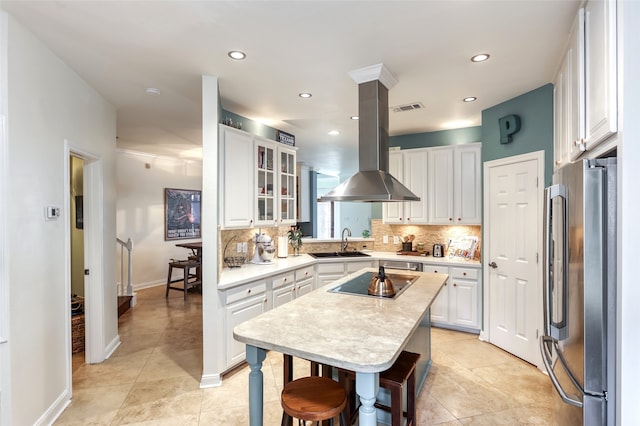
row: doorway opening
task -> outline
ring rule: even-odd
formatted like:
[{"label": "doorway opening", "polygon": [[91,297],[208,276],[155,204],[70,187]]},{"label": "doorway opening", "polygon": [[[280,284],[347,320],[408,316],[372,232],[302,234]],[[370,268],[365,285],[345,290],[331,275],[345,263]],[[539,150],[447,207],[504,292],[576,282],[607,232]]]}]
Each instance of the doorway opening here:
[{"label": "doorway opening", "polygon": [[69,159],[69,186],[70,190],[69,205],[70,233],[69,237],[70,243],[70,272],[71,336],[72,374],[85,360],[85,314],[84,309],[85,291],[84,272],[85,268],[84,249],[84,220],[83,203],[84,181],[83,176],[84,160],[72,154]]}]

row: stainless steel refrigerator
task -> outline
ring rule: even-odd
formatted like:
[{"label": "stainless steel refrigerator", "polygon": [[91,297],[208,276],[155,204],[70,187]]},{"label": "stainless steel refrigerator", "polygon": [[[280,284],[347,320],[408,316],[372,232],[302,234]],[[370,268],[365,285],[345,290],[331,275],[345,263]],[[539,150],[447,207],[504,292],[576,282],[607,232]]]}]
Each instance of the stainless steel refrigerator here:
[{"label": "stainless steel refrigerator", "polygon": [[539,341],[543,360],[550,378],[558,394],[554,401],[554,425],[615,425],[616,308],[616,158],[612,158],[585,160],[564,166],[554,174],[552,186],[545,189],[545,281],[544,286],[545,332]]}]

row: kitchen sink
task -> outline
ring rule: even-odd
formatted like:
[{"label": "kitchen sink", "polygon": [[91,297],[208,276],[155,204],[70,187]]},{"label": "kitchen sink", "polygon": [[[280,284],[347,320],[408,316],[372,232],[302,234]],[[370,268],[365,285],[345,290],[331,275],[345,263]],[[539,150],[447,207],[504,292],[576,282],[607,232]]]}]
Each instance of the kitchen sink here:
[{"label": "kitchen sink", "polygon": [[335,251],[331,252],[325,252],[307,253],[311,256],[317,258],[330,258],[353,257],[370,257],[370,255],[359,251]]}]

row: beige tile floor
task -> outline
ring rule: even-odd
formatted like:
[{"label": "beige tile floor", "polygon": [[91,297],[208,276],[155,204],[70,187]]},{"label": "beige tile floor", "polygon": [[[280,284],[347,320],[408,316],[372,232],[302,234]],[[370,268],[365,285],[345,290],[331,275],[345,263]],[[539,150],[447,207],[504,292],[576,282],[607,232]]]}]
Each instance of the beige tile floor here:
[{"label": "beige tile floor", "polygon": [[[248,425],[248,366],[242,366],[225,375],[222,387],[203,389],[199,388],[202,360],[201,296],[190,293],[188,302],[184,303],[181,292],[172,292],[166,301],[163,286],[138,291],[138,305],[120,318],[119,331],[122,342],[111,358],[99,365],[84,365],[82,353],[73,359],[73,395],[71,404],[57,420],[56,425]],[[549,379],[532,366],[490,344],[479,341],[476,335],[433,328],[432,335],[433,366],[417,402],[418,425],[498,425],[549,424],[552,389]],[[282,386],[282,355],[271,351],[263,365],[264,380],[265,426],[280,425],[281,412],[279,396]],[[295,361],[296,376],[308,375],[308,367],[304,361]]]}]

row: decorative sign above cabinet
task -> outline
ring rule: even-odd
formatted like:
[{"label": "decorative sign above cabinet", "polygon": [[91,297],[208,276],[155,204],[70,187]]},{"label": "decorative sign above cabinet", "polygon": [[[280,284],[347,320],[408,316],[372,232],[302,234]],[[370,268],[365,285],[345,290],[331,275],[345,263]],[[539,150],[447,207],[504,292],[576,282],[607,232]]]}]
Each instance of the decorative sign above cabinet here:
[{"label": "decorative sign above cabinet", "polygon": [[295,146],[295,136],[291,134],[278,130],[276,130],[276,140],[281,143],[287,145],[291,146]]}]

